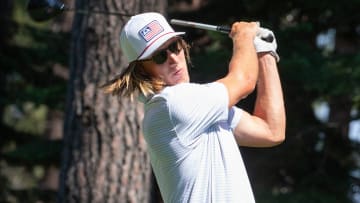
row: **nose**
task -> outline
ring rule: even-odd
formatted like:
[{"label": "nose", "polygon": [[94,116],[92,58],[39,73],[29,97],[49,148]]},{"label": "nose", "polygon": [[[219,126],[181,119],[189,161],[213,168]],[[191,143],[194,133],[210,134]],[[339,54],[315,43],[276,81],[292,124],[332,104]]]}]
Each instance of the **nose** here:
[{"label": "nose", "polygon": [[167,52],[169,62],[176,62],[177,61],[177,57],[180,53],[177,54],[170,51],[168,49]]}]

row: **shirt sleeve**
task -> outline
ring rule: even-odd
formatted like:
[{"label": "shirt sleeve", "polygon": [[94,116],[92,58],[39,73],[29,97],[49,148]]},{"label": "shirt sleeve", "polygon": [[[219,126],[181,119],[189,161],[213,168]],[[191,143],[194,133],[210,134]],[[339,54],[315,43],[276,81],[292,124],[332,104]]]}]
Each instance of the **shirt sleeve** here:
[{"label": "shirt sleeve", "polygon": [[176,132],[182,142],[187,145],[195,142],[198,137],[212,126],[218,122],[225,122],[229,121],[228,93],[224,85],[220,83],[215,82],[203,85],[190,83],[181,84],[164,89],[164,90],[161,94],[167,102],[170,118]]},{"label": "shirt sleeve", "polygon": [[241,119],[241,117],[243,110],[235,106],[234,106],[230,109],[229,113],[229,117],[228,122],[232,130],[234,130],[240,121]]}]

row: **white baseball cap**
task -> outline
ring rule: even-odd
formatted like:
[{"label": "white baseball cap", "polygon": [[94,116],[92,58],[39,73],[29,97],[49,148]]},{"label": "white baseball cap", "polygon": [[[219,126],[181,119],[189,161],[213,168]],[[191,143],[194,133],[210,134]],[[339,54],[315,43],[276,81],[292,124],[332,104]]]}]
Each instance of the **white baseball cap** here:
[{"label": "white baseball cap", "polygon": [[149,57],[163,44],[172,37],[180,35],[185,34],[185,32],[175,32],[169,24],[163,15],[153,12],[144,13],[133,16],[130,19],[125,25],[121,32],[120,37],[120,45],[123,52],[130,62],[137,60],[145,59]]}]

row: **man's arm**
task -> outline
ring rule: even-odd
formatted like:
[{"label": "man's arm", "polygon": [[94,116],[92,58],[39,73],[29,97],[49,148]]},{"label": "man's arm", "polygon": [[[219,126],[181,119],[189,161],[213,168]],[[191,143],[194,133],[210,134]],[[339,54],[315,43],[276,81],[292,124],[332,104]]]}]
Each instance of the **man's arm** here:
[{"label": "man's arm", "polygon": [[242,146],[259,147],[265,147],[274,146],[284,141],[285,137],[285,132],[286,120],[284,103],[282,89],[275,58],[269,53],[258,53],[259,69],[259,75],[257,87],[257,96],[253,116],[244,111],[241,119],[234,132],[237,143]]},{"label": "man's arm", "polygon": [[217,81],[223,83],[228,91],[229,101],[228,107],[230,108],[253,91],[256,85],[256,81],[258,77],[258,66],[257,57],[254,45],[254,40],[256,33],[258,29],[258,24],[254,22],[250,23],[244,22],[237,22],[232,25],[232,29],[229,35],[233,41],[233,52],[231,60],[229,64],[228,74],[223,78]]}]

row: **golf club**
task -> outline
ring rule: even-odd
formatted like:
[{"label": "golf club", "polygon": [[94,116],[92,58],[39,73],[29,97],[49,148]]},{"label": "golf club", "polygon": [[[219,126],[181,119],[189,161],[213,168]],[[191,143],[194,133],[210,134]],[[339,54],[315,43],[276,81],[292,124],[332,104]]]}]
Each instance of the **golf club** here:
[{"label": "golf club", "polygon": [[[64,3],[59,0],[29,0],[27,5],[27,9],[31,18],[36,21],[40,22],[48,20],[66,11],[76,12],[82,14],[88,14],[93,13],[97,14],[112,15],[130,17],[134,14],[129,14],[117,12],[113,12],[97,10],[81,10],[67,7]],[[200,23],[188,21],[173,19],[169,22],[172,24],[183,26],[191,27],[199,29],[203,29],[213,31],[219,32],[227,34],[231,31],[230,27],[226,26],[219,26]],[[274,36],[270,35],[262,39],[269,42],[273,42],[273,37]]]},{"label": "golf club", "polygon": [[189,21],[180,20],[176,19],[172,19],[170,22],[171,24],[183,26],[197,28],[197,29],[201,29],[213,31],[219,32],[227,34],[231,31],[230,27],[226,26],[218,26],[206,24]]},{"label": "golf club", "polygon": [[[171,24],[183,26],[206,30],[219,32],[227,34],[230,33],[231,29],[230,27],[226,26],[220,26],[212,25],[201,23],[189,21],[180,20],[176,19],[172,19],[170,22]],[[272,42],[274,39],[274,37],[273,36],[269,34],[269,35],[261,39],[268,42]]]},{"label": "golf club", "polygon": [[91,13],[109,15],[124,16],[129,17],[133,15],[131,14],[121,13],[117,12],[113,12],[97,10],[81,10],[68,7],[62,2],[59,0],[29,0],[27,6],[27,11],[28,11],[31,18],[36,21],[40,22],[48,20],[66,11],[74,12],[82,14],[89,14]]}]

